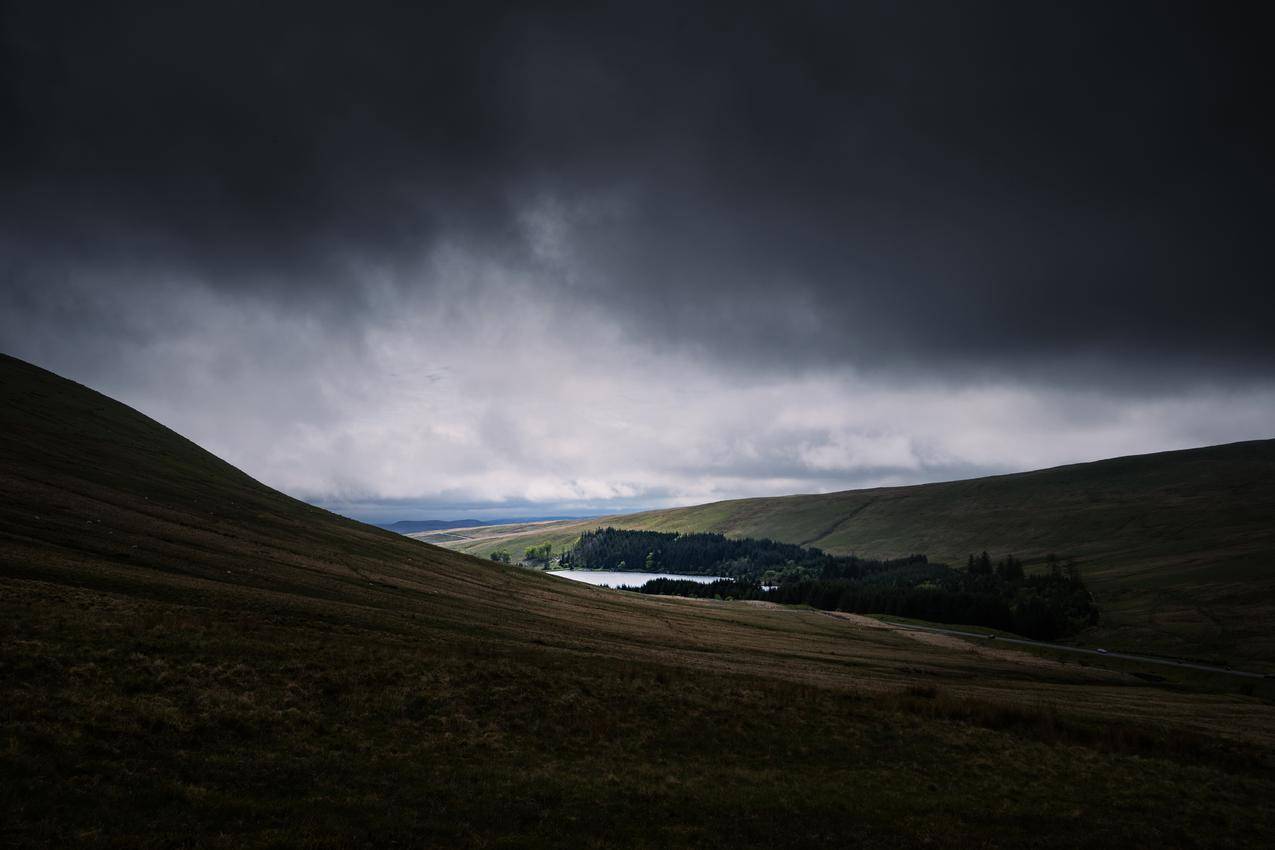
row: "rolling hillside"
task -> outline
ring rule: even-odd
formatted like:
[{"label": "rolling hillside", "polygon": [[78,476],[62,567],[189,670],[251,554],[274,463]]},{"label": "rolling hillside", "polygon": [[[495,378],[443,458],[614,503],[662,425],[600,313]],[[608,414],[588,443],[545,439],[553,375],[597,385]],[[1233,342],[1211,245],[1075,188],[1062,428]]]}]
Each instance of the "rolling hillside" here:
[{"label": "rolling hillside", "polygon": [[501,547],[520,554],[527,545],[548,541],[559,547],[569,545],[581,531],[601,525],[663,531],[713,531],[735,536],[761,537],[871,557],[892,557],[920,551],[934,559],[960,565],[971,552],[1011,553],[1031,561],[1052,552],[1078,559],[1105,612],[1104,625],[1087,636],[1092,641],[1175,654],[1199,654],[1275,660],[1275,439],[1106,460],[1045,470],[962,481],[825,494],[739,500],[571,523],[454,530],[422,539],[481,556]]},{"label": "rolling hillside", "polygon": [[1246,685],[1187,674],[1167,679],[1116,664],[1104,669],[885,628],[871,621],[741,604],[636,597],[485,562],[337,517],[273,491],[134,410],[28,364],[0,356],[0,838],[9,847],[685,846],[720,847],[932,846],[935,841],[970,846],[1262,845],[1275,825],[1275,713],[1264,681]]}]

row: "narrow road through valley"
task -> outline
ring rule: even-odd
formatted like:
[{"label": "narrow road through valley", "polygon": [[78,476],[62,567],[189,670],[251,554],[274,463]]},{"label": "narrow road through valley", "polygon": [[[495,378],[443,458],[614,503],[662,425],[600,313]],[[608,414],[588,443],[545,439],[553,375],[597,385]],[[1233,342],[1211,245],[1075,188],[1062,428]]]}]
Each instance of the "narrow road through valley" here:
[{"label": "narrow road through valley", "polygon": [[993,636],[988,633],[981,633],[888,621],[880,621],[894,628],[921,631],[979,639],[999,644],[1013,644],[1042,647],[1059,651],[1093,655],[1105,658],[1116,658],[1186,669],[1193,669],[1214,673],[1253,678],[1265,678],[1263,673],[1244,671],[1189,661],[1061,645],[1053,643],[1001,636]]}]

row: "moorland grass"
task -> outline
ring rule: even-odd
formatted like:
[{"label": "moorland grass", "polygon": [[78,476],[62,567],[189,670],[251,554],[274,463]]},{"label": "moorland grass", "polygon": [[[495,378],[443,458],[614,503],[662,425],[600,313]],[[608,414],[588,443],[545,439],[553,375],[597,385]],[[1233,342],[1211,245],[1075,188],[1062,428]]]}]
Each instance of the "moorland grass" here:
[{"label": "moorland grass", "polygon": [[1123,674],[914,636],[812,611],[623,594],[473,559],[333,516],[276,493],[126,407],[26,364],[0,359],[0,844],[16,847],[874,847],[1265,846],[1275,826],[1275,707],[1264,696],[1177,689]]}]

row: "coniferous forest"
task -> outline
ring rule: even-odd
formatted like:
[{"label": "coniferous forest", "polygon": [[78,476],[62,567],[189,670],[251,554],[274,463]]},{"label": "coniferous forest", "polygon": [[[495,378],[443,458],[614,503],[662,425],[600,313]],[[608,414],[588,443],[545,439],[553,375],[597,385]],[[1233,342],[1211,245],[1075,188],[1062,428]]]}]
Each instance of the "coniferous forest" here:
[{"label": "coniferous forest", "polygon": [[756,599],[855,613],[894,615],[951,624],[975,625],[1008,631],[1041,641],[1069,636],[1098,621],[1098,611],[1074,561],[1061,561],[1051,555],[1029,575],[1021,562],[1011,554],[994,562],[988,554],[970,555],[963,569],[932,563],[922,554],[889,561],[840,556],[767,539],[731,539],[719,534],[680,534],[605,528],[583,534],[575,546],[560,557],[561,567],[583,569],[635,570],[725,577],[710,584],[676,578],[654,579],[638,589],[641,593],[728,599]]},{"label": "coniferous forest", "polygon": [[829,579],[854,578],[898,566],[925,562],[925,556],[916,555],[894,561],[880,561],[828,554],[817,548],[805,548],[768,539],[731,538],[715,533],[693,533],[685,534],[608,528],[583,533],[577,543],[560,557],[559,564],[562,568],[623,570],[720,576],[754,580],[767,584],[803,579]]}]

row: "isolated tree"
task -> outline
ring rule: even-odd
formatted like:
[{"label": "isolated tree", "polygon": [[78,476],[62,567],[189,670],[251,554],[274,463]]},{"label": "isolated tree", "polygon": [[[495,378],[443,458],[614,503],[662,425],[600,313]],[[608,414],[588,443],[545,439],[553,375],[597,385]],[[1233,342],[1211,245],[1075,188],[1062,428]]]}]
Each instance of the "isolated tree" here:
[{"label": "isolated tree", "polygon": [[526,560],[534,562],[547,563],[552,556],[552,543],[545,543],[538,546],[530,546],[525,549],[524,556]]}]

